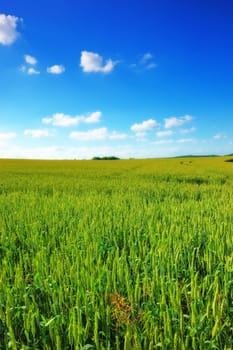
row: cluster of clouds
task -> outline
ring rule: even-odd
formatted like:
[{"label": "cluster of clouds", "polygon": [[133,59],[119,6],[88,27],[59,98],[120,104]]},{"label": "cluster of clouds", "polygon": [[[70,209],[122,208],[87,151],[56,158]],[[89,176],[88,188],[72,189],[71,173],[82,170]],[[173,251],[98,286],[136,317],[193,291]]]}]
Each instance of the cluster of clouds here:
[{"label": "cluster of clouds", "polygon": [[[62,113],[56,113],[49,117],[42,118],[42,123],[56,127],[61,127],[66,128],[78,126],[81,124],[87,125],[99,123],[101,119],[102,115],[102,111],[96,111],[85,115],[81,115],[73,116]],[[69,138],[74,140],[85,141],[112,140],[120,140],[128,138],[129,136],[128,134],[115,131],[109,131],[107,127],[101,127],[99,128],[91,129],[84,131],[71,131],[69,134]],[[35,138],[54,136],[54,132],[50,131],[47,129],[27,129],[24,131],[24,135],[29,135]]]},{"label": "cluster of clouds", "polygon": [[[136,141],[135,145],[139,141],[146,142],[152,145],[160,145],[198,143],[197,138],[185,137],[181,137],[195,132],[196,128],[192,126],[185,128],[185,125],[193,121],[195,117],[188,115],[177,117],[173,116],[165,119],[160,123],[154,119],[148,119],[141,122],[132,124],[127,132],[121,132],[114,130],[110,130],[105,126],[90,128],[90,125],[101,123],[102,111],[96,111],[91,113],[83,115],[72,115],[61,113],[56,113],[50,116],[41,119],[41,123],[48,126],[46,128],[30,129],[25,129],[23,133],[26,137],[31,137],[36,139],[43,138],[53,137],[57,135],[57,128],[79,128],[75,130],[69,131],[68,136],[70,140],[82,142],[115,141],[123,141],[127,140]],[[0,145],[5,145],[11,140],[16,138],[17,134],[14,132],[10,132],[6,133],[0,133]],[[229,138],[226,133],[221,132],[216,134],[212,137],[212,141],[218,141]],[[206,140],[202,140],[202,142],[207,142]],[[228,144],[232,144],[231,140]]]},{"label": "cluster of clouds", "polygon": [[[34,57],[30,55],[26,54],[28,55],[24,55],[24,64],[20,67],[20,71],[29,75],[36,75],[40,74],[40,72],[36,67],[38,60]],[[65,72],[65,67],[62,65],[56,64],[51,66],[50,66],[46,69],[48,73],[57,75],[61,74]]]},{"label": "cluster of clouds", "polygon": [[25,64],[20,67],[20,71],[25,72],[29,75],[40,74],[40,72],[35,68],[37,63],[37,59],[34,57],[30,55],[26,55],[24,56]]},{"label": "cluster of clouds", "polygon": [[[84,130],[77,130],[69,132],[69,138],[74,140],[83,141],[114,140],[137,139],[145,139],[151,133],[159,139],[169,137],[176,134],[187,134],[196,131],[195,126],[188,129],[179,128],[177,132],[174,129],[178,127],[182,127],[185,123],[192,121],[193,117],[189,115],[186,115],[182,117],[175,117],[165,118],[163,124],[161,124],[154,119],[150,119],[131,125],[130,129],[131,133],[124,133],[116,131],[110,131],[107,127],[103,126],[99,128]],[[95,124],[101,122],[102,112],[100,111],[96,111],[85,115],[79,115],[73,116],[62,113],[56,113],[48,117],[42,118],[42,123],[48,125],[55,127],[61,127],[66,128],[77,127],[81,124],[86,125]],[[29,135],[36,138],[43,137],[54,136],[53,132],[46,129],[26,129],[23,135]],[[191,142],[194,140],[192,139],[180,139],[178,143]],[[155,141],[159,144],[171,143],[173,140]]]},{"label": "cluster of clouds", "polygon": [[[127,132],[121,132],[114,130],[110,130],[105,126],[90,128],[90,125],[101,123],[102,111],[97,111],[84,115],[71,115],[63,113],[58,113],[42,118],[41,122],[45,127],[34,129],[25,129],[23,133],[25,137],[40,138],[56,137],[56,127],[65,128],[73,128],[81,126],[83,129],[73,130],[69,132],[69,139],[80,142],[125,140],[148,141],[152,145],[184,144],[198,142],[195,138],[188,137],[189,134],[195,133],[196,129],[194,126],[187,127],[186,124],[191,123],[195,118],[190,115],[186,115],[178,117],[172,116],[168,118],[164,118],[162,123],[152,118],[148,119],[132,124]],[[79,65],[84,73],[110,74],[120,62],[120,61],[102,57],[99,53],[83,50],[80,54],[80,60]],[[0,14],[0,45],[8,46],[13,44],[20,36],[19,27],[23,20],[15,16]],[[25,54],[23,58],[23,63],[20,68],[20,71],[28,75],[39,75],[41,72],[37,58],[29,54]],[[138,57],[137,62],[130,65],[131,69],[144,70],[150,70],[156,68],[156,64],[152,53],[148,52]],[[60,75],[66,71],[65,65],[56,63],[43,69],[49,74]],[[0,133],[0,145],[4,145],[18,136],[15,132],[8,132],[4,133]],[[227,139],[227,133],[220,132],[213,136],[213,140],[217,141]],[[127,155],[131,154],[130,149],[126,147]],[[63,152],[55,147],[53,152]],[[140,157],[140,146],[136,151]],[[96,149],[93,145],[93,155],[95,155]],[[133,149],[137,146],[133,145],[132,152],[133,157]],[[88,145],[88,152],[89,153],[90,148]],[[115,148],[120,147],[118,144]],[[153,156],[155,154],[153,149]],[[50,151],[53,151],[51,147]]]},{"label": "cluster of clouds", "polygon": [[[140,123],[136,123],[131,126],[131,130],[135,133],[137,137],[145,137],[147,134],[147,132],[156,129],[160,129],[155,134],[158,138],[169,137],[175,134],[176,133],[173,129],[178,127],[182,127],[185,124],[192,121],[195,117],[188,115],[184,115],[186,116],[178,117],[174,117],[174,116],[167,118],[164,119],[164,124],[162,125],[155,120],[153,119],[149,119]],[[191,133],[196,131],[196,127],[192,127],[188,129],[179,129],[179,133],[184,134],[186,134]]]},{"label": "cluster of clouds", "polygon": [[[97,73],[108,74],[113,71],[116,65],[120,63],[120,61],[109,59],[105,60],[100,54],[93,52],[85,50],[81,52],[80,59],[80,67],[84,73]],[[20,71],[28,74],[29,75],[40,74],[39,70],[35,68],[37,63],[38,62],[36,58],[28,54],[24,56],[24,64],[20,67]],[[138,64],[130,65],[132,67],[137,67],[145,69],[152,69],[156,67],[156,64],[153,62],[148,62],[153,57],[151,53],[147,53],[142,56],[142,59],[140,59]],[[65,69],[64,65],[60,64],[55,64],[46,68],[47,73],[54,74],[58,75],[64,73],[66,69]]]},{"label": "cluster of clouds", "polygon": [[[185,125],[194,121],[194,117],[189,115],[178,117],[172,116],[164,119],[160,122],[154,119],[148,119],[131,125],[127,132],[121,132],[114,130],[110,130],[105,126],[90,128],[90,126],[101,122],[102,115],[102,111],[96,111],[91,113],[83,115],[72,115],[61,113],[56,113],[52,115],[41,119],[41,123],[48,127],[35,129],[25,129],[23,132],[25,138],[32,138],[36,139],[47,138],[52,138],[59,142],[59,129],[63,130],[68,129],[67,140],[73,142],[68,146],[53,145],[43,146],[27,148],[12,146],[9,153],[8,143],[18,136],[15,132],[0,133],[1,157],[15,157],[53,159],[71,159],[76,157],[81,158],[91,158],[97,154],[102,156],[107,155],[115,155],[123,158],[134,157],[151,157],[173,155],[179,155],[183,149],[182,145],[187,144],[184,149],[188,150],[188,144],[197,147],[209,147],[204,145],[210,143],[205,140],[200,140],[188,137],[182,138],[182,135],[186,135],[196,132],[195,126],[186,127]],[[218,133],[211,138],[215,141],[228,138],[225,133]],[[207,148],[200,149],[200,154],[206,152],[202,150]],[[118,140],[118,143],[110,143]],[[229,145],[233,144],[229,140]],[[190,152],[194,149],[190,147]]]},{"label": "cluster of clouds", "polygon": [[[82,50],[80,57],[80,67],[84,73],[98,73],[107,74],[113,71],[116,66],[120,61],[110,59],[112,58],[105,59],[98,53],[90,51]],[[0,14],[0,45],[11,45],[19,38],[20,34],[17,30],[18,23],[23,22],[21,18],[15,16]],[[24,56],[24,64],[20,67],[20,71],[29,75],[39,75],[40,71],[37,67],[38,60],[34,57],[28,54]],[[156,67],[156,65],[153,61],[153,55],[149,52],[142,55],[139,60],[137,64],[131,64],[130,67],[139,67],[145,69],[151,69]],[[58,75],[63,74],[66,70],[63,64],[55,64],[46,68],[47,73]]]},{"label": "cluster of clouds", "polygon": [[[108,139],[112,140],[132,138],[136,136],[140,138],[146,136],[149,132],[154,131],[154,135],[159,138],[170,136],[174,134],[175,130],[165,130],[168,129],[172,129],[193,120],[193,117],[187,115],[183,117],[172,117],[164,119],[164,130],[161,130],[162,125],[154,119],[150,119],[131,125],[130,129],[132,133],[122,133],[115,131],[109,131],[107,127],[104,126],[99,128],[91,129],[84,131],[73,131],[69,133],[70,138],[82,141],[99,140]],[[96,111],[85,115],[78,115],[74,116],[62,113],[56,113],[50,116],[41,119],[42,124],[49,125],[53,127],[61,127],[66,128],[77,127],[81,124],[88,126],[88,125],[100,123],[102,115],[102,111]],[[54,136],[54,133],[46,129],[24,129],[24,135],[38,138],[43,137]],[[9,139],[16,137],[16,133],[8,133],[4,134],[0,134],[0,140]],[[194,132],[196,129],[192,127],[188,129],[180,129],[179,133],[187,133]]]}]

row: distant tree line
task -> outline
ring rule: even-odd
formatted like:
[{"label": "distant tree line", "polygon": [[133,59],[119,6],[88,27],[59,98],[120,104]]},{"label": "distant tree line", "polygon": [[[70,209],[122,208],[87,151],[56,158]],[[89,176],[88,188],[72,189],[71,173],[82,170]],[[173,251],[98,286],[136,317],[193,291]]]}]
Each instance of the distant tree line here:
[{"label": "distant tree line", "polygon": [[113,156],[107,156],[103,157],[93,157],[92,160],[119,160],[120,158]]}]

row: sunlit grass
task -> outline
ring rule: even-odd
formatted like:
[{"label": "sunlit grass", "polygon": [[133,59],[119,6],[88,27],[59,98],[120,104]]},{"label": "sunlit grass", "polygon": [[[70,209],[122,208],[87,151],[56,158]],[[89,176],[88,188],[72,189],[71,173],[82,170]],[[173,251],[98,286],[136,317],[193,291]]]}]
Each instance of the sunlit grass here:
[{"label": "sunlit grass", "polygon": [[218,157],[214,158],[185,158],[152,160],[96,161],[42,161],[0,160],[0,349],[7,349],[142,349],[233,349],[233,216],[232,212],[233,194],[233,172],[232,163],[223,162],[228,158]]}]

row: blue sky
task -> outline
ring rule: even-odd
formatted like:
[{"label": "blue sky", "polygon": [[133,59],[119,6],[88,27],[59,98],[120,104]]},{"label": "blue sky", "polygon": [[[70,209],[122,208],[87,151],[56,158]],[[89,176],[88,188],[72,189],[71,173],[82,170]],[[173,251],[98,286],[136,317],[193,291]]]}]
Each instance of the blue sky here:
[{"label": "blue sky", "polygon": [[70,0],[21,0],[1,1],[0,8],[0,157],[64,159],[79,159],[113,155],[124,158],[133,157],[167,157],[188,154],[224,154],[233,153],[233,4],[231,0],[129,0],[125,1],[97,0],[80,1]]}]

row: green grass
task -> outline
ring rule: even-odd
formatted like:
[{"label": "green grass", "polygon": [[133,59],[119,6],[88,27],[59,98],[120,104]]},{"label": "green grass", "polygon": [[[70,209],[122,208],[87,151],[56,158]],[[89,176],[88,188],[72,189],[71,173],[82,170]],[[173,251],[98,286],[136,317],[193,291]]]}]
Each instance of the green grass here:
[{"label": "green grass", "polygon": [[227,157],[209,158],[198,158],[147,160],[89,161],[46,161],[0,160],[0,349],[72,349],[95,350],[112,349],[120,350],[143,349],[224,349],[233,349],[233,165],[224,161]]}]

